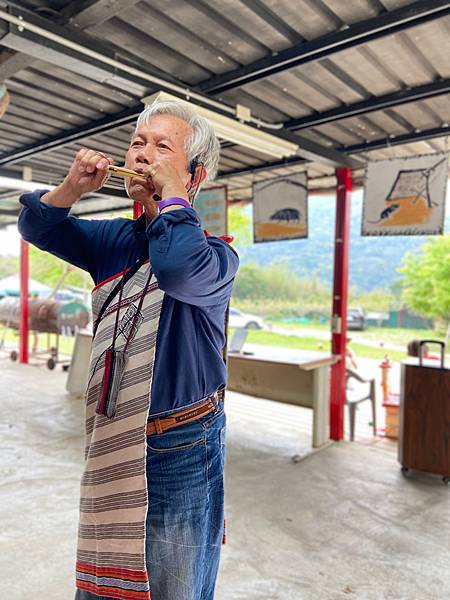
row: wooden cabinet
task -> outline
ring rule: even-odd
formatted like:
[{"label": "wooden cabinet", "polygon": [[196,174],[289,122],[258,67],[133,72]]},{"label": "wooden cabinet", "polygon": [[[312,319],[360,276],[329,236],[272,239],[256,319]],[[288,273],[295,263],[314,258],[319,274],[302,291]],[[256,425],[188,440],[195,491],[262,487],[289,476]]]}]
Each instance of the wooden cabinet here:
[{"label": "wooden cabinet", "polygon": [[402,466],[403,470],[414,469],[428,472],[443,476],[444,482],[448,483],[450,476],[450,369],[442,367],[435,361],[428,361],[421,366],[418,359],[411,359],[402,363],[401,384],[399,448],[399,461]]}]

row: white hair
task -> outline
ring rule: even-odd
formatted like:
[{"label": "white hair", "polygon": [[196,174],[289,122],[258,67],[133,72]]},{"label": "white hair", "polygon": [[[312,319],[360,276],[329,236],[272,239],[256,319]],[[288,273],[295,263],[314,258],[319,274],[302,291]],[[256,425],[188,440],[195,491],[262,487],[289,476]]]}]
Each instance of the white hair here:
[{"label": "white hair", "polygon": [[185,149],[188,163],[186,167],[190,170],[191,161],[195,159],[204,166],[207,176],[205,183],[214,179],[217,173],[219,161],[220,149],[220,143],[216,136],[213,128],[209,121],[205,118],[196,113],[195,109],[182,101],[170,100],[165,101],[158,101],[146,107],[141,113],[138,118],[136,126],[136,130],[143,125],[147,125],[149,120],[154,116],[159,115],[173,115],[183,120],[191,126],[192,132],[187,138],[185,144]]}]

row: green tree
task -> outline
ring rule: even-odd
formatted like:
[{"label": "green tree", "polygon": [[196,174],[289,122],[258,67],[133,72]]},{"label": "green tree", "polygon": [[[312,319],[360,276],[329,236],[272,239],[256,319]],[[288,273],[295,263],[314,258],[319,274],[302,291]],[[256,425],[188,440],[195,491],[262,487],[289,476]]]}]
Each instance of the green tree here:
[{"label": "green tree", "polygon": [[438,319],[448,322],[450,318],[450,234],[442,237],[430,239],[421,249],[420,253],[409,252],[404,256],[403,267],[399,269],[403,276],[403,297],[408,307],[417,313],[429,318]]},{"label": "green tree", "polygon": [[360,293],[352,289],[349,294],[349,306],[360,306],[367,312],[388,312],[392,305],[394,298],[390,292],[377,289],[370,292]]},{"label": "green tree", "polygon": [[262,267],[251,261],[239,267],[233,292],[235,298],[240,299],[251,299],[262,298],[266,296],[266,278]]},{"label": "green tree", "polygon": [[[31,277],[44,284],[52,288],[56,286],[63,275],[66,271],[68,264],[60,259],[46,252],[41,251],[35,247],[30,245],[30,273]],[[76,267],[71,267],[70,272],[64,282],[64,286],[71,285],[81,288],[92,287],[92,281],[89,274]]]}]

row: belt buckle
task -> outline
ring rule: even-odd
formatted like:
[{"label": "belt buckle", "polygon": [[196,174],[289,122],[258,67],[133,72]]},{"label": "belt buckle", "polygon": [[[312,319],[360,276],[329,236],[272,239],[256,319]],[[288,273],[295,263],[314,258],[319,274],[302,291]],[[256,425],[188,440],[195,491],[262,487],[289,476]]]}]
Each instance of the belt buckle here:
[{"label": "belt buckle", "polygon": [[210,398],[211,406],[212,404],[213,412],[215,413],[218,411],[219,403],[218,393],[216,391]]}]

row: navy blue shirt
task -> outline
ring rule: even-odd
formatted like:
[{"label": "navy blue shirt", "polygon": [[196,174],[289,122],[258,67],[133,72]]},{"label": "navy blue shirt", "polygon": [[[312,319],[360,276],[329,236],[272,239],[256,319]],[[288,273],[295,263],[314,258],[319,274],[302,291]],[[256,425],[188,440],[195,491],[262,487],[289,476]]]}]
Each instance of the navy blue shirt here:
[{"label": "navy blue shirt", "polygon": [[165,292],[157,337],[150,415],[156,414],[181,407],[201,399],[226,385],[226,368],[221,355],[225,343],[224,318],[239,260],[237,254],[226,242],[216,237],[205,237],[196,211],[189,208],[171,211],[158,216],[146,227],[145,215],[135,221],[124,218],[101,220],[82,219],[69,215],[70,209],[53,207],[41,202],[40,198],[47,190],[22,194],[20,201],[23,206],[19,218],[18,227],[23,238],[37,247],[89,272],[96,285],[124,270],[131,250],[130,265],[142,258],[149,258],[160,288]]}]

